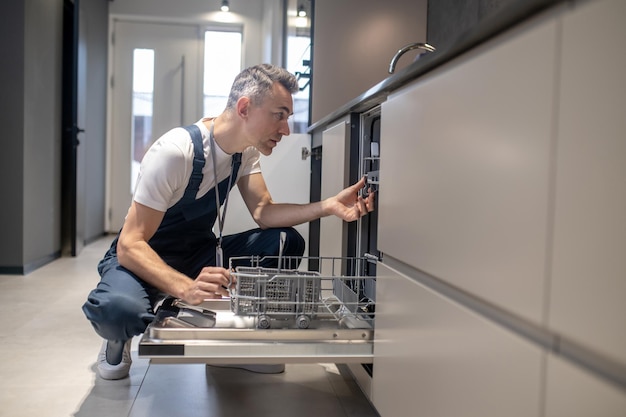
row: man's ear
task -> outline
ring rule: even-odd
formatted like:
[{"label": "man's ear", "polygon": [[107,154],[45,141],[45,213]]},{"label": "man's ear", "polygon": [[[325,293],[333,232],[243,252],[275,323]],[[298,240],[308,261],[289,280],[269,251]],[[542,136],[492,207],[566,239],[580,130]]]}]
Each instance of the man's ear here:
[{"label": "man's ear", "polygon": [[240,97],[236,104],[237,113],[240,117],[245,118],[247,118],[249,113],[250,105],[250,99],[247,97]]}]

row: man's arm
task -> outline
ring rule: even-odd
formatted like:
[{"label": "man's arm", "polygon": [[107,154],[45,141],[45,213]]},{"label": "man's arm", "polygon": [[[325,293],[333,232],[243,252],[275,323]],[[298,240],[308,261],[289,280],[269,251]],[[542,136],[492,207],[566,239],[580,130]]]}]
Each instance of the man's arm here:
[{"label": "man's arm", "polygon": [[198,304],[208,298],[219,298],[223,295],[228,295],[225,289],[229,282],[229,272],[223,268],[211,267],[204,268],[195,280],[179,272],[167,265],[149,245],[148,242],[155,233],[163,218],[165,213],[148,207],[133,201],[127,216],[117,244],[117,253],[120,264],[134,273],[148,283],[166,293],[192,304]]},{"label": "man's arm", "polygon": [[254,220],[261,228],[282,227],[292,226],[312,221],[325,216],[334,215],[348,222],[356,220],[374,209],[374,196],[372,192],[365,200],[357,192],[365,186],[365,179],[363,178],[355,184],[343,190],[335,196],[316,202],[305,204],[296,204],[274,203],[261,173],[256,173],[242,177],[237,183],[243,199]]}]

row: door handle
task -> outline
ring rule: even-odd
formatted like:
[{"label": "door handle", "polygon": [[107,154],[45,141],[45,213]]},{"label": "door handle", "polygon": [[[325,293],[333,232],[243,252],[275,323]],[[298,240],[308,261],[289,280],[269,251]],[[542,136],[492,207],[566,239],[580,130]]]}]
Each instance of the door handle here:
[{"label": "door handle", "polygon": [[76,125],[74,125],[72,129],[73,131],[73,144],[74,146],[78,146],[80,143],[80,141],[78,139],[78,135],[85,132],[85,129],[82,129],[80,128]]},{"label": "door handle", "polygon": [[322,155],[321,148],[315,148],[311,150],[310,150],[306,147],[302,147],[301,150],[301,156],[302,160],[305,160],[310,156],[314,157],[316,160],[320,160]]},{"label": "door handle", "polygon": [[84,133],[85,131],[86,130],[82,129],[75,125],[76,126],[68,127],[66,128],[66,132],[75,134]]}]

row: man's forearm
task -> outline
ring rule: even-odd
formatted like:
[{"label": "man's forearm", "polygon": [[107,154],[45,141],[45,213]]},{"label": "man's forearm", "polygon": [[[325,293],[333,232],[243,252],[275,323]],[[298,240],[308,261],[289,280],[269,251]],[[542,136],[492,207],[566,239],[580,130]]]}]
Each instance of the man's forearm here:
[{"label": "man's forearm", "polygon": [[190,282],[190,278],[167,265],[147,243],[139,241],[128,245],[118,242],[118,259],[120,264],[135,274],[147,283],[168,294],[181,299]]},{"label": "man's forearm", "polygon": [[258,225],[262,228],[289,227],[312,221],[331,214],[328,201],[324,200],[323,201],[304,204],[297,204],[275,203],[269,204],[259,209],[254,218]]}]

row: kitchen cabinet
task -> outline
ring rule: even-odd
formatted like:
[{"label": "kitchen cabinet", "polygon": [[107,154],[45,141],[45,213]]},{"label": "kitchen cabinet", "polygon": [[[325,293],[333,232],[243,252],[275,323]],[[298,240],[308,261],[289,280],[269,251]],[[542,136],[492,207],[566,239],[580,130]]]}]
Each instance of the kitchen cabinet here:
[{"label": "kitchen cabinet", "polygon": [[626,281],[623,276],[626,269],[626,119],[623,112],[626,107],[626,56],[623,52],[623,41],[626,37],[626,2],[619,0],[604,0],[585,3],[563,18],[559,112],[558,117],[558,150],[556,164],[556,182],[554,239],[549,316],[549,326],[564,336],[586,346],[603,356],[626,365],[626,327],[623,322],[626,315]]},{"label": "kitchen cabinet", "polygon": [[545,417],[622,417],[626,415],[626,392],[584,371],[580,368],[554,355],[549,355],[547,362],[547,372]]},{"label": "kitchen cabinet", "polygon": [[526,417],[539,416],[543,353],[540,348],[447,298],[422,285],[386,262],[378,265],[376,327],[374,353],[374,370],[372,382],[373,403],[381,415],[398,417],[445,416],[481,417],[490,416]]},{"label": "kitchen cabinet", "polygon": [[[626,55],[619,53],[625,35],[626,3],[618,0],[579,1],[551,11],[509,31],[425,75],[389,96],[382,106],[381,155],[378,246],[384,257],[377,276],[377,307],[372,398],[381,415],[394,415],[413,404],[411,415],[510,415],[522,406],[498,410],[498,399],[507,396],[490,385],[495,380],[522,396],[526,415],[565,416],[626,416],[626,334],[623,272],[626,268],[626,148],[623,110],[626,106]],[[534,352],[523,362],[532,375],[534,386],[504,364],[483,362],[478,352],[472,358],[480,369],[463,362],[475,347],[495,362],[501,353],[490,350],[492,345],[525,347]],[[489,373],[496,368],[509,376],[501,380]]]},{"label": "kitchen cabinet", "polygon": [[557,22],[531,21],[436,70],[390,97],[382,106],[381,157],[379,215],[379,250],[406,263],[535,323],[543,321],[545,297],[549,203],[552,119],[557,30]]}]

